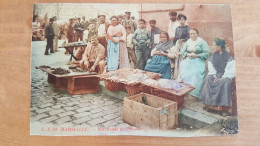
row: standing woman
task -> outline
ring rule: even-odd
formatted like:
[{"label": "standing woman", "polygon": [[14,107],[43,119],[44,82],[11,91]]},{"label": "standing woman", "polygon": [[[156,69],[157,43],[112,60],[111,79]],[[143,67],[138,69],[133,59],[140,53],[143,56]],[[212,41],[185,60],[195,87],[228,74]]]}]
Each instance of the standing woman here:
[{"label": "standing woman", "polygon": [[229,114],[225,111],[227,111],[230,104],[231,99],[231,95],[232,89],[231,91],[232,80],[235,76],[235,62],[233,58],[225,49],[225,41],[221,39],[217,38],[213,41],[214,52],[211,56],[208,63],[208,70],[209,70],[208,74],[205,78],[204,83],[202,89],[201,96],[203,100],[203,102],[206,106],[203,108],[206,110],[212,109],[216,110],[220,112],[220,114],[224,115]]},{"label": "standing woman", "polygon": [[112,16],[111,19],[111,24],[108,29],[107,34],[108,43],[107,48],[107,56],[106,60],[107,64],[107,69],[108,71],[117,70],[119,66],[119,68],[128,68],[130,67],[128,57],[126,45],[126,31],[124,27],[120,24],[118,24],[118,19],[116,16]]},{"label": "standing woman", "polygon": [[183,59],[181,55],[182,49],[184,45],[185,42],[189,39],[190,35],[190,27],[188,26],[186,22],[187,18],[185,15],[181,14],[179,14],[177,18],[177,19],[180,23],[180,26],[177,27],[175,32],[174,43],[175,46],[171,48],[171,52],[169,54],[174,61],[172,59],[172,64],[174,67],[174,75],[173,75],[175,80],[177,80],[179,76],[180,72],[180,63]]},{"label": "standing woman", "polygon": [[182,54],[183,58],[185,58],[184,60],[180,62],[180,76],[183,82],[187,83],[196,88],[190,92],[189,91],[189,95],[191,95],[200,99],[201,98],[200,94],[205,75],[205,59],[207,59],[209,55],[209,50],[207,42],[203,40],[203,39],[199,37],[199,33],[197,29],[194,28],[190,30],[190,39],[184,44]]}]

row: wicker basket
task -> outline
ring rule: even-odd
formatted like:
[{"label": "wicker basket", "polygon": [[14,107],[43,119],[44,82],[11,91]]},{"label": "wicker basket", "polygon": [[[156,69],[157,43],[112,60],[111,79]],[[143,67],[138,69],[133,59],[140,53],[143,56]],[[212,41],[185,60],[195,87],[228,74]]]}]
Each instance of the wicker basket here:
[{"label": "wicker basket", "polygon": [[179,96],[171,92],[164,90],[153,87],[149,88],[151,89],[151,94],[154,95],[170,100],[177,102],[178,111],[179,110],[182,108],[183,108],[184,104],[184,95]]},{"label": "wicker basket", "polygon": [[113,91],[117,91],[125,89],[125,84],[117,82],[116,82],[109,80],[104,80],[104,83],[107,90]]},{"label": "wicker basket", "polygon": [[131,96],[138,94],[142,92],[150,94],[151,92],[151,88],[148,86],[141,83],[137,83],[139,84],[129,84],[125,86],[126,91],[130,97]]}]

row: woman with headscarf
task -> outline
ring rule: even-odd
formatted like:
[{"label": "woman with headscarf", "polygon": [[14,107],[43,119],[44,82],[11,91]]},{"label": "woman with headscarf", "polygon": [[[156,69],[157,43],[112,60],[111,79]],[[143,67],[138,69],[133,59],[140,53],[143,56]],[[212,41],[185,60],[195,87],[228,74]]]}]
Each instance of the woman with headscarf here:
[{"label": "woman with headscarf", "polygon": [[190,30],[190,38],[184,45],[182,49],[182,55],[185,59],[180,62],[180,79],[184,82],[193,86],[195,89],[188,93],[191,95],[200,99],[201,97],[200,95],[203,82],[205,75],[205,59],[207,59],[209,55],[209,48],[207,42],[203,40],[203,39],[199,37],[199,33],[197,29],[194,28]]},{"label": "woman with headscarf", "polygon": [[152,58],[147,60],[147,62],[144,70],[147,71],[158,73],[162,74],[161,78],[171,79],[171,67],[169,58],[168,57],[167,58],[169,49],[173,46],[173,43],[170,41],[169,36],[167,32],[161,32],[160,37],[160,42],[156,45],[154,49],[152,50],[151,55]]},{"label": "woman with headscarf", "polygon": [[112,16],[111,19],[111,24],[108,29],[107,32],[108,45],[107,46],[107,56],[106,60],[107,64],[107,70],[109,71],[116,70],[119,68],[130,68],[127,51],[126,44],[126,31],[124,27],[120,24],[118,24],[118,19],[116,16]]},{"label": "woman with headscarf", "polygon": [[206,106],[203,108],[206,110],[213,109],[218,111],[223,115],[227,114],[226,111],[228,108],[230,104],[231,96],[231,88],[232,80],[235,76],[235,62],[233,58],[225,49],[225,41],[221,39],[217,38],[213,41],[214,52],[211,56],[208,63],[208,69],[209,71],[207,76],[205,77],[203,87],[202,85],[202,90],[201,95],[203,102]]}]

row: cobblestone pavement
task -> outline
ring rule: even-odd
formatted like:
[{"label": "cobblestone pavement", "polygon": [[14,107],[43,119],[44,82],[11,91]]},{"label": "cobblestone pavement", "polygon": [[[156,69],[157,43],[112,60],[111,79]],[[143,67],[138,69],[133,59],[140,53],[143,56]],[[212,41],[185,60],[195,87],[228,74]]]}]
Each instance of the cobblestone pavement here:
[{"label": "cobblestone pavement", "polygon": [[36,122],[40,122],[42,125],[49,124],[47,125],[60,126],[64,125],[69,126],[73,126],[96,127],[98,126],[106,128],[107,127],[121,127],[126,128],[128,127],[133,128],[132,126],[127,124],[122,121],[122,106],[123,104],[121,100],[107,96],[101,93],[80,95],[75,95],[71,96],[65,91],[56,89],[50,85],[47,81],[47,74],[39,69],[35,69],[36,66],[57,64],[64,65],[69,61],[70,55],[64,55],[64,49],[59,49],[59,52],[50,55],[44,56],[44,51],[46,42],[42,41],[43,42],[32,42],[31,81],[31,123]]}]

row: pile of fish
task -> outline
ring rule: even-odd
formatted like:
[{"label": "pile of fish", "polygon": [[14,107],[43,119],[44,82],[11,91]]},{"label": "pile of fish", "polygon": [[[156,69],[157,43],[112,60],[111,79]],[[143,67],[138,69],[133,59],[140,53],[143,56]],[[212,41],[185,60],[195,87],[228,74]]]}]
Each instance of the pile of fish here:
[{"label": "pile of fish", "polygon": [[127,81],[128,79],[128,83],[132,83],[140,81],[143,81],[149,78],[148,76],[141,74],[134,74],[129,76],[128,75]]},{"label": "pile of fish", "polygon": [[52,73],[54,74],[58,74],[62,75],[70,73],[70,71],[62,68],[51,68],[52,71],[53,69]]},{"label": "pile of fish", "polygon": [[163,88],[171,89],[177,91],[185,87],[183,86],[185,85],[183,85],[175,80],[165,79],[160,79],[158,82],[159,85]]},{"label": "pile of fish", "polygon": [[40,66],[34,68],[39,69],[52,68],[50,66],[49,66],[44,65]]},{"label": "pile of fish", "polygon": [[153,86],[157,86],[158,84],[159,83],[155,80],[151,79],[146,79],[148,80],[144,80],[143,83]]}]

